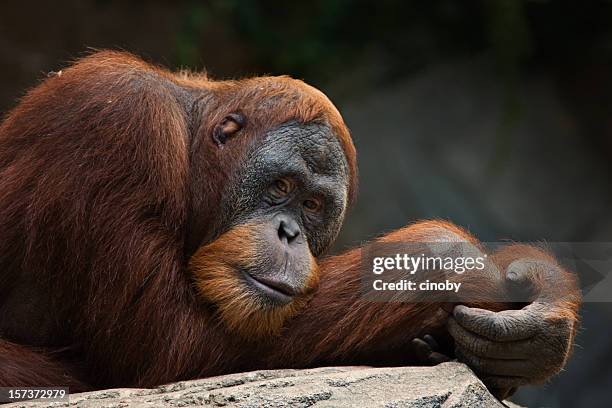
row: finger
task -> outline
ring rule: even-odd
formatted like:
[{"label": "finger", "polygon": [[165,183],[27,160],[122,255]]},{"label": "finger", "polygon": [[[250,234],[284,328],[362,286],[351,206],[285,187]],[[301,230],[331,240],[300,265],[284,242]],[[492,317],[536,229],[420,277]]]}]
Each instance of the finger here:
[{"label": "finger", "polygon": [[493,341],[473,333],[459,325],[454,318],[449,318],[447,322],[447,329],[455,341],[456,345],[478,356],[482,357],[498,359],[526,359],[533,355],[535,346],[533,342],[529,340],[525,340],[513,342],[501,342]]},{"label": "finger", "polygon": [[539,328],[542,323],[538,315],[534,314],[531,310],[526,308],[518,310],[507,310],[499,312],[494,312],[483,309],[466,307],[462,305],[457,305],[453,311],[453,317],[461,326],[474,333],[495,341],[515,341],[529,339],[538,333]]},{"label": "finger", "polygon": [[436,365],[445,362],[451,361],[450,357],[438,352],[434,351],[430,345],[425,341],[418,338],[412,339],[412,344],[415,351],[416,358],[420,363],[430,365]]},{"label": "finger", "polygon": [[529,360],[514,360],[490,359],[476,356],[459,348],[456,351],[456,355],[459,361],[463,362],[469,366],[472,370],[481,376],[501,376],[524,377],[528,377],[533,370],[533,366]]},{"label": "finger", "polygon": [[546,271],[553,268],[553,265],[551,265],[547,262],[540,260],[526,258],[513,261],[507,268],[506,275],[507,279],[514,284],[519,285],[531,286],[537,282],[538,275],[543,271]]},{"label": "finger", "polygon": [[506,279],[509,297],[509,300],[513,302],[532,302],[538,291],[533,276],[531,264],[524,260],[515,261],[508,266],[506,273]]},{"label": "finger", "polygon": [[434,338],[434,337],[428,334],[426,334],[425,336],[424,334],[423,340],[424,340],[428,343],[432,350],[439,350],[439,346],[437,342]]},{"label": "finger", "polygon": [[433,365],[441,364],[442,363],[451,361],[451,358],[441,353],[437,352],[434,352],[430,354],[429,358],[429,362]]},{"label": "finger", "polygon": [[537,298],[550,302],[559,300],[574,293],[573,287],[564,276],[563,272],[558,265],[550,261],[543,259],[531,259],[527,258],[515,260],[507,267],[506,274],[506,278],[513,301],[530,302]]},{"label": "finger", "polygon": [[412,339],[412,344],[417,360],[422,363],[429,363],[429,357],[433,351],[428,343],[423,340],[419,338]]}]

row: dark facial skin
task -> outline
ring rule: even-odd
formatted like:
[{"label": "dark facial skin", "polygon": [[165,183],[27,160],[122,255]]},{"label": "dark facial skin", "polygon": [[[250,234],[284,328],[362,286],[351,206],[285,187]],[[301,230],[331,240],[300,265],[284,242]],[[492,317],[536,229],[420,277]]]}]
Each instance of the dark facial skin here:
[{"label": "dark facial skin", "polygon": [[233,226],[248,223],[257,224],[260,228],[258,251],[262,262],[242,272],[248,285],[258,296],[279,304],[289,303],[294,295],[300,293],[305,286],[312,266],[310,254],[317,257],[333,242],[339,230],[347,206],[348,167],[343,151],[334,134],[326,125],[288,123],[271,131],[250,151],[242,169],[231,183],[234,194],[228,199],[222,213],[228,214],[228,230]]}]

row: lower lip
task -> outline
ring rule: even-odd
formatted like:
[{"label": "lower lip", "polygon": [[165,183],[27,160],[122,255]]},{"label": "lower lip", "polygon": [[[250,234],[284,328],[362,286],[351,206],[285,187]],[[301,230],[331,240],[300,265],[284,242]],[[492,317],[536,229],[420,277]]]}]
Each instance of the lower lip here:
[{"label": "lower lip", "polygon": [[292,297],[281,292],[271,287],[260,282],[253,277],[247,272],[242,272],[243,275],[246,282],[260,292],[266,295],[266,297],[280,304],[286,304],[290,303],[293,299]]}]

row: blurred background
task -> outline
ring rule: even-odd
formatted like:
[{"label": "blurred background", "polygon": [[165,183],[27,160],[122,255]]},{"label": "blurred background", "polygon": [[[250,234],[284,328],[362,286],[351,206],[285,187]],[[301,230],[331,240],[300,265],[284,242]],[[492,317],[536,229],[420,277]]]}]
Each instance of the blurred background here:
[{"label": "blurred background", "polygon": [[[488,0],[388,1],[310,0],[306,2],[268,1],[131,1],[85,0],[43,2],[4,0],[0,6],[0,112],[11,109],[28,88],[92,49],[123,49],[170,68],[205,69],[215,79],[267,74],[288,74],[319,87],[337,104],[352,132],[359,154],[361,182],[360,199],[350,215],[335,252],[422,218],[444,218],[470,229],[480,240],[612,241],[612,187],[609,182],[612,165],[612,2]],[[544,387],[522,389],[513,400],[529,406],[588,407],[607,405],[612,385],[612,306],[608,303],[586,304],[577,348],[565,372]]]}]

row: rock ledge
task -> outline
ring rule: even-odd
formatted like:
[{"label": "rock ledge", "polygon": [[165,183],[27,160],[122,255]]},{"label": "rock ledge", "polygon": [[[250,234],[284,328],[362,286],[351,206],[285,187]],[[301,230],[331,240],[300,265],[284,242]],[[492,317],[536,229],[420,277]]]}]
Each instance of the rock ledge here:
[{"label": "rock ledge", "polygon": [[[466,407],[484,407],[488,408],[516,406],[506,402],[502,404],[491,395],[479,379],[465,365],[457,363],[445,363],[434,367],[405,367],[383,368],[359,367],[330,367],[302,370],[267,370],[241,373],[171,384],[152,389],[113,389],[70,395],[70,402],[44,404],[59,407],[184,407],[203,406],[220,407],[224,406],[251,407],[390,407],[412,407],[416,408],[435,407],[453,408]],[[6,405],[6,407],[40,407],[42,403],[28,402]]]}]

